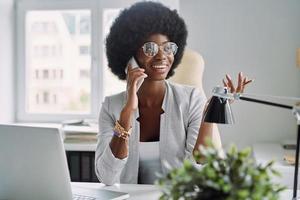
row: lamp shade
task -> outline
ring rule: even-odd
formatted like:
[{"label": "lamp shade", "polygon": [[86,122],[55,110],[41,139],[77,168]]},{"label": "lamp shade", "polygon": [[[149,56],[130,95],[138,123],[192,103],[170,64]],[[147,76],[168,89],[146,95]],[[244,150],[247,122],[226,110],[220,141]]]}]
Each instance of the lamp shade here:
[{"label": "lamp shade", "polygon": [[[214,123],[227,124],[234,124],[234,119],[232,111],[228,99],[216,96],[213,96],[210,100],[207,106],[203,116],[204,122]],[[215,92],[220,93],[220,91],[225,94],[227,93],[227,88],[221,87],[217,87],[216,90],[220,90]]]}]

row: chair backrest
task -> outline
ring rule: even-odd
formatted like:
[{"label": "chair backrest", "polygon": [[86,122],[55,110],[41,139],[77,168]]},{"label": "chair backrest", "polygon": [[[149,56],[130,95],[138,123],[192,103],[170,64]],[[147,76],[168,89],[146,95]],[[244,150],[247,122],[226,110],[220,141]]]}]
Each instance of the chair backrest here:
[{"label": "chair backrest", "polygon": [[175,73],[169,80],[176,83],[194,86],[198,88],[203,91],[203,86],[202,82],[204,67],[204,61],[201,55],[195,51],[190,49],[185,49],[182,60],[178,67],[176,68]]},{"label": "chair backrest", "polygon": [[[198,88],[201,92],[205,93],[203,89],[203,82],[204,62],[203,57],[198,53],[195,51],[190,49],[186,49],[183,55],[182,61],[181,62],[177,69],[176,67],[175,74],[168,80],[181,84],[190,85]],[[215,147],[220,150],[221,154],[223,154],[222,145],[220,136],[218,128],[216,124],[213,124],[212,139],[212,141]]]}]

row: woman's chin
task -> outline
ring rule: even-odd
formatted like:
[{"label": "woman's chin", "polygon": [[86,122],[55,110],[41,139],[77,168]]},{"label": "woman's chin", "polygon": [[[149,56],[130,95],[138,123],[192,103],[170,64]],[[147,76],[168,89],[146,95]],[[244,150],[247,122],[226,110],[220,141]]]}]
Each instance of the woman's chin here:
[{"label": "woman's chin", "polygon": [[153,81],[160,81],[165,80],[168,74],[167,70],[165,73],[148,73],[148,75],[147,79]]},{"label": "woman's chin", "polygon": [[157,76],[153,76],[149,77],[148,75],[147,80],[152,81],[161,81],[166,80],[167,75],[161,75],[159,76],[155,75]]}]

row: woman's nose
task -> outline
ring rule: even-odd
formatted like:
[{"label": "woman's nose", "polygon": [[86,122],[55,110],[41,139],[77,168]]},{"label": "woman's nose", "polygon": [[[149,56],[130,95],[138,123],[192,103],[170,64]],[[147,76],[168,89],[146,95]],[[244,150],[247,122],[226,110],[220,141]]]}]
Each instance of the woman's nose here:
[{"label": "woman's nose", "polygon": [[159,46],[158,52],[155,56],[156,58],[165,59],[166,59],[166,55],[164,51],[163,46]]}]

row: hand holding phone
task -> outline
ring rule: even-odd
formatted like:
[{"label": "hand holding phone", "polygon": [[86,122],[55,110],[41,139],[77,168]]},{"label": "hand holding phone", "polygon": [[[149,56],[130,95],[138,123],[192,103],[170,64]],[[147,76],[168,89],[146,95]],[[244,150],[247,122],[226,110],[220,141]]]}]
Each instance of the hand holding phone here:
[{"label": "hand holding phone", "polygon": [[[133,56],[129,61],[126,68],[125,69],[125,73],[127,74],[129,64],[131,67],[131,69],[139,68],[139,67],[135,59],[134,58]],[[137,91],[138,91],[144,80],[144,78],[141,78],[141,79],[137,81]]]}]

